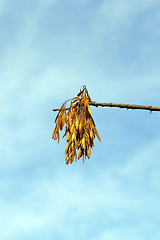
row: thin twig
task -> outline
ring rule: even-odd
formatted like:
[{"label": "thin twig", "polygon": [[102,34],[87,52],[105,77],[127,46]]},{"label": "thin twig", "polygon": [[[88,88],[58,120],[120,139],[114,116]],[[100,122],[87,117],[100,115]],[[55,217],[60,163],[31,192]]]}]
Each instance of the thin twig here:
[{"label": "thin twig", "polygon": [[[53,109],[53,111],[59,111],[61,109]],[[67,110],[69,110],[69,108],[64,108]]]},{"label": "thin twig", "polygon": [[151,111],[160,111],[160,107],[149,106],[145,106],[132,104],[124,104],[108,103],[101,103],[91,102],[88,104],[94,106],[99,107],[97,106],[106,107],[117,107],[121,108],[134,109],[148,110]]},{"label": "thin twig", "polygon": [[[97,107],[101,106],[102,107],[114,107],[123,108],[135,110],[133,109],[149,110],[150,112],[155,111],[160,111],[160,107],[149,106],[145,106],[132,104],[124,104],[108,103],[99,103],[95,102],[91,101],[93,102],[89,102],[89,105]],[[59,111],[59,109],[53,109],[53,111]],[[66,108],[67,111],[70,108]]]}]

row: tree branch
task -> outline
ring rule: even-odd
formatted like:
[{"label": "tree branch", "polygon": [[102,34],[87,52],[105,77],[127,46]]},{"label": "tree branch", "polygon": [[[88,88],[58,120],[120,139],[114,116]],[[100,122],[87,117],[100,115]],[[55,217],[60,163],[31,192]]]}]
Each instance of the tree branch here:
[{"label": "tree branch", "polygon": [[[132,104],[124,104],[108,103],[99,103],[91,101],[90,103],[89,101],[89,105],[97,107],[101,106],[102,107],[114,107],[123,108],[135,110],[133,109],[149,110],[150,112],[155,111],[160,111],[160,107],[149,106],[145,106]],[[59,111],[59,109],[53,109],[53,111]],[[67,111],[70,108],[66,108]]]},{"label": "tree branch", "polygon": [[145,110],[154,111],[160,111],[160,107],[149,106],[145,106],[132,104],[124,104],[108,103],[102,103],[90,102],[89,105],[90,105],[98,107],[98,106],[105,107],[116,107],[121,108],[134,109],[132,110],[137,109]]}]

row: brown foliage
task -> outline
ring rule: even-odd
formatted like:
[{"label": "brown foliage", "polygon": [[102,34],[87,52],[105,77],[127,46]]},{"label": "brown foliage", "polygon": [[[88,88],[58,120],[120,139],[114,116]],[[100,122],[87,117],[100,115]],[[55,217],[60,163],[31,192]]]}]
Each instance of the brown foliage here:
[{"label": "brown foliage", "polygon": [[[79,92],[75,98],[71,99],[71,103],[69,109],[67,108],[66,110],[66,104],[69,100],[66,101],[59,110],[59,111],[55,119],[56,126],[53,132],[52,139],[56,140],[57,138],[59,144],[60,137],[59,132],[59,128],[61,131],[65,125],[65,132],[63,136],[64,137],[66,136],[67,145],[65,151],[66,156],[65,160],[67,165],[75,160],[79,159],[82,157],[84,164],[84,160],[86,157],[90,158],[91,150],[91,149],[94,145],[94,140],[96,135],[98,139],[101,143],[101,140],[99,136],[93,119],[91,115],[91,110],[88,102],[91,102],[91,99],[85,86],[84,86],[82,90]],[[78,149],[79,151],[78,155],[77,153]]]}]

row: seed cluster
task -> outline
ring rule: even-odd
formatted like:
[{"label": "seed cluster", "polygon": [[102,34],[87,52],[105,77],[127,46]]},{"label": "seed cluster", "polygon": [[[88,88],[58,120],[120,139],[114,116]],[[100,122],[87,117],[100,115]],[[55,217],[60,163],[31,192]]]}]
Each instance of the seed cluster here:
[{"label": "seed cluster", "polygon": [[[84,86],[82,90],[79,92],[75,98],[71,99],[70,109],[66,108],[66,104],[69,100],[66,101],[59,110],[55,120],[56,125],[54,130],[53,132],[52,139],[56,140],[57,138],[58,140],[58,144],[60,139],[59,128],[61,131],[65,125],[65,132],[63,136],[64,137],[66,136],[67,145],[65,151],[66,156],[65,160],[67,165],[70,163],[73,163],[74,159],[76,160],[81,158],[82,156],[83,160],[83,164],[86,157],[90,158],[91,150],[91,149],[94,145],[94,140],[96,135],[98,139],[101,143],[101,140],[99,136],[93,119],[91,115],[91,110],[88,102],[91,102],[91,99],[85,86]],[[78,155],[77,153],[78,149],[79,151]]]}]

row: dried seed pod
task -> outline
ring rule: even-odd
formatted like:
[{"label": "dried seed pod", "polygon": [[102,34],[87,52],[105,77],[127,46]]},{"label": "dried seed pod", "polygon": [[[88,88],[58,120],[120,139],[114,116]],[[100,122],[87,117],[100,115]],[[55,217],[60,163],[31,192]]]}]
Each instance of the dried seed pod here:
[{"label": "dried seed pod", "polygon": [[78,130],[79,126],[79,121],[77,116],[76,118],[76,130]]},{"label": "dried seed pod", "polygon": [[82,155],[82,150],[81,148],[78,155],[78,160]]},{"label": "dried seed pod", "polygon": [[98,132],[96,128],[94,128],[95,133],[99,141],[101,142],[101,140],[99,136]]},{"label": "dried seed pod", "polygon": [[85,138],[83,136],[82,142],[82,146],[85,151],[86,146],[85,145]]},{"label": "dried seed pod", "polygon": [[69,100],[66,101],[59,110],[55,120],[56,125],[52,135],[52,137],[54,140],[58,139],[58,144],[60,139],[59,130],[61,130],[65,127],[65,133],[62,137],[66,136],[67,145],[65,151],[66,156],[65,158],[66,164],[73,163],[74,159],[76,162],[77,156],[77,152],[79,149],[78,159],[82,157],[84,164],[84,161],[86,157],[90,158],[91,150],[91,149],[94,145],[95,134],[99,140],[100,141],[101,141],[93,119],[91,115],[91,110],[89,106],[89,102],[91,102],[91,99],[85,86],[84,86],[82,90],[79,92],[75,98],[71,99],[71,103],[69,109],[70,110],[66,109],[66,104]]},{"label": "dried seed pod", "polygon": [[68,141],[70,138],[70,133],[68,131],[66,139]]},{"label": "dried seed pod", "polygon": [[84,159],[85,155],[83,153],[83,162],[84,164]]},{"label": "dried seed pod", "polygon": [[91,115],[91,110],[89,106],[89,103],[87,106],[89,114]]},{"label": "dried seed pod", "polygon": [[87,151],[87,156],[89,160],[90,157],[91,149],[90,145]]}]

